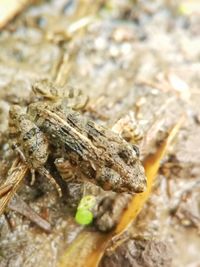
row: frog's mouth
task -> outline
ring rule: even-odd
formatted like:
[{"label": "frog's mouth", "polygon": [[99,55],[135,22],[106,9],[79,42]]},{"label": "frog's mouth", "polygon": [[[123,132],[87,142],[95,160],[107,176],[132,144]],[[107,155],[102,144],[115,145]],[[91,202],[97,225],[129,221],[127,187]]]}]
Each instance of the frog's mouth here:
[{"label": "frog's mouth", "polygon": [[140,173],[137,178],[130,180],[132,181],[126,182],[128,181],[121,183],[120,182],[116,185],[114,186],[112,185],[111,187],[110,183],[104,183],[104,185],[102,186],[104,190],[111,190],[117,193],[124,193],[124,192],[132,194],[137,193],[141,193],[145,191],[147,187],[147,181],[145,175],[142,175],[142,177]]},{"label": "frog's mouth", "polygon": [[120,187],[118,191],[117,189],[116,192],[121,193],[126,192],[132,194],[137,193],[141,193],[145,191],[147,186],[146,183],[147,182],[143,182],[139,184],[137,184],[139,185],[135,184],[131,186],[130,184],[126,185]]},{"label": "frog's mouth", "polygon": [[134,193],[141,193],[145,191],[147,186],[146,179],[145,180],[145,181],[140,184],[136,185],[134,185]]}]

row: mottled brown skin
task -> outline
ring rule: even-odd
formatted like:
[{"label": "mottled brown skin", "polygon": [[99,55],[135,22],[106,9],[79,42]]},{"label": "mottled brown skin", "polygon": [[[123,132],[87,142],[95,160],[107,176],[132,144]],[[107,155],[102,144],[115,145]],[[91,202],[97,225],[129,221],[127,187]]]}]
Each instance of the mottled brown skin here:
[{"label": "mottled brown skin", "polygon": [[35,123],[47,136],[50,144],[59,146],[64,148],[66,157],[69,162],[87,179],[99,185],[105,190],[112,190],[116,192],[125,192],[134,193],[143,192],[146,187],[146,179],[143,167],[138,157],[137,153],[132,146],[117,134],[89,120],[79,113],[61,106],[42,103],[36,103],[29,106],[29,111],[32,115]]},{"label": "mottled brown skin", "polygon": [[62,195],[60,188],[56,182],[50,174],[44,167],[49,155],[49,145],[48,140],[45,135],[35,123],[30,119],[29,115],[25,113],[21,107],[16,105],[12,105],[10,109],[9,116],[9,126],[10,130],[9,132],[13,148],[17,150],[20,155],[22,160],[27,164],[31,171],[32,175],[32,183],[34,182],[35,176],[35,170],[39,172],[42,175],[46,176],[50,181],[56,188],[60,196]]},{"label": "mottled brown skin", "polygon": [[47,160],[49,153],[48,144],[48,140],[44,134],[35,123],[31,121],[29,117],[23,110],[20,106],[15,105],[11,106],[9,116],[10,114],[10,137],[14,139],[15,144],[20,147],[29,166],[34,169],[37,169],[43,166]]}]

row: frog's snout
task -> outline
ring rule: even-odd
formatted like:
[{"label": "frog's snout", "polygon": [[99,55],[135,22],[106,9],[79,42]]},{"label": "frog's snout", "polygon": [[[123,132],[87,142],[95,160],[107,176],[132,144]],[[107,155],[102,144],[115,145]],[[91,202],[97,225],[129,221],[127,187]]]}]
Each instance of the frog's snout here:
[{"label": "frog's snout", "polygon": [[141,193],[145,191],[147,186],[147,184],[146,179],[139,184],[134,186],[134,192],[137,193]]}]

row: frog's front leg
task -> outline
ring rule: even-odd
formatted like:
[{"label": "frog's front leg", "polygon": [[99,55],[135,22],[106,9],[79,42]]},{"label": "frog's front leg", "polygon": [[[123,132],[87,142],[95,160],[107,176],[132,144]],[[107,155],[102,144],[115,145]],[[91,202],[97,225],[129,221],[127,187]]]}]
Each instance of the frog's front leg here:
[{"label": "frog's front leg", "polygon": [[44,176],[49,179],[49,180],[51,183],[56,189],[60,198],[62,195],[62,191],[60,186],[59,185],[52,176],[47,169],[43,167],[39,167],[37,170],[39,174]]}]

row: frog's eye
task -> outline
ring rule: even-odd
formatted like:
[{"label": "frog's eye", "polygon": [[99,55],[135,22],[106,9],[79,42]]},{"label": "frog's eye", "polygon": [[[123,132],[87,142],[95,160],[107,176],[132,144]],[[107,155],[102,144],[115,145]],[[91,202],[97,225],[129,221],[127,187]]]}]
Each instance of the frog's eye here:
[{"label": "frog's eye", "polygon": [[118,153],[119,157],[128,165],[131,165],[135,163],[136,162],[139,155],[139,150],[134,144],[133,149],[131,145],[127,146],[126,146],[120,149]]},{"label": "frog's eye", "polygon": [[92,214],[91,210],[94,206],[96,202],[96,198],[95,197],[91,195],[87,195],[82,198],[78,206],[77,211],[75,217],[76,222],[79,224],[84,225],[88,225],[92,223],[93,219],[93,212]]},{"label": "frog's eye", "polygon": [[134,158],[133,159],[133,155],[131,147],[130,146],[128,147],[124,147],[121,149],[120,150],[118,153],[119,157],[127,164],[130,164]]},{"label": "frog's eye", "polygon": [[122,159],[123,159],[124,162],[127,163],[130,155],[129,154],[127,150],[125,149],[121,149],[118,153],[119,157]]}]

